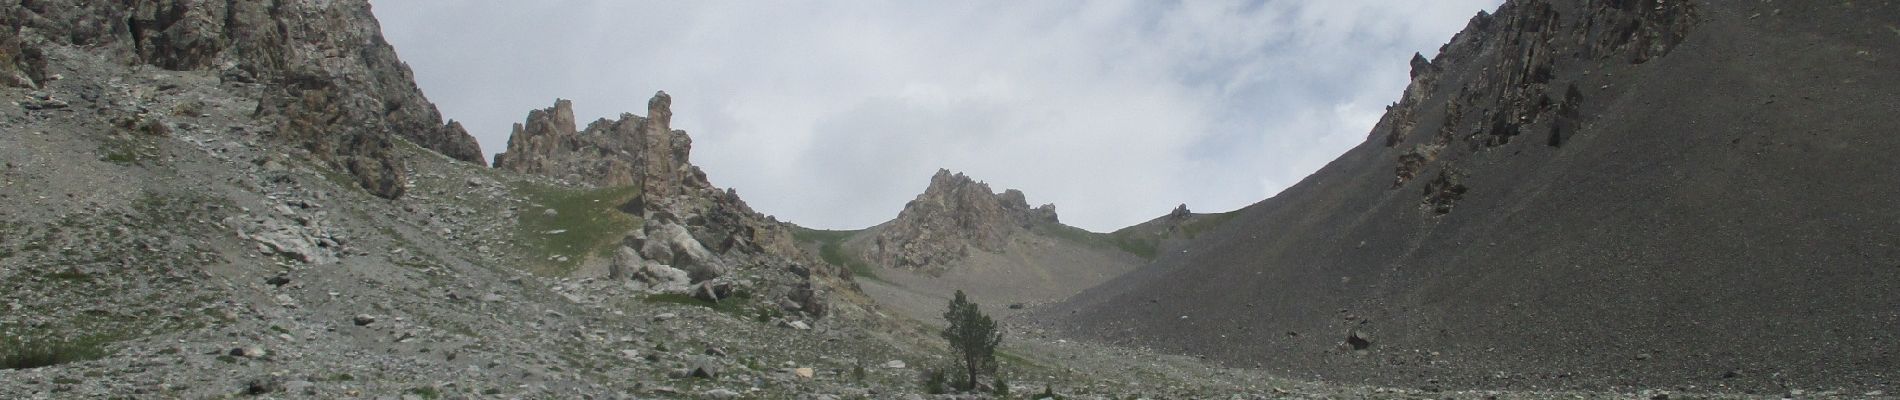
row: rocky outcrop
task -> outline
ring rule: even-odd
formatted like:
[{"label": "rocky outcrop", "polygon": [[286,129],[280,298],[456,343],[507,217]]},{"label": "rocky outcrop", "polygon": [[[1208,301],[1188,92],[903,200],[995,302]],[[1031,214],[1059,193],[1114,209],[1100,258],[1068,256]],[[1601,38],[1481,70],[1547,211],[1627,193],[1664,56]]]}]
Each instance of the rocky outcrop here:
[{"label": "rocky outcrop", "polygon": [[[1567,68],[1588,68],[1595,63],[1640,64],[1670,52],[1695,24],[1695,8],[1691,2],[1650,0],[1591,3],[1582,15],[1563,15],[1546,0],[1509,1],[1493,14],[1480,13],[1430,61],[1418,54],[1410,61],[1412,81],[1399,101],[1391,106],[1372,132],[1383,137],[1384,146],[1394,148],[1397,161],[1391,187],[1397,190],[1422,175],[1436,176],[1421,190],[1423,208],[1434,214],[1446,214],[1466,188],[1455,183],[1458,160],[1467,154],[1505,147],[1523,133],[1544,132],[1548,146],[1560,147],[1566,134],[1585,122],[1576,110],[1585,99],[1573,82],[1588,71],[1563,71]],[[1445,71],[1472,65],[1488,66],[1481,72],[1453,83],[1456,91],[1447,98],[1432,98],[1446,78]],[[1594,63],[1557,63],[1560,57],[1574,56]],[[1442,103],[1443,112],[1430,115],[1425,111]],[[1412,137],[1420,132],[1431,132],[1423,137]]]},{"label": "rocky outcrop", "polygon": [[[662,90],[648,101],[648,116],[621,114],[618,119],[599,119],[578,130],[571,101],[558,99],[551,108],[531,111],[523,123],[515,125],[506,153],[496,154],[494,168],[560,179],[572,184],[600,187],[637,186],[639,194],[618,209],[642,217],[642,228],[629,232],[606,268],[610,279],[629,281],[645,291],[690,294],[713,301],[737,292],[763,292],[776,298],[784,309],[819,316],[825,312],[822,293],[832,280],[849,280],[848,274],[820,267],[793,240],[788,226],[753,210],[733,190],[714,187],[700,169],[689,162],[691,139],[684,131],[670,129],[671,97]],[[755,281],[738,275],[761,277]]]},{"label": "rocky outcrop", "polygon": [[128,63],[142,63],[173,70],[217,71],[230,83],[261,84],[259,116],[277,119],[276,136],[310,151],[317,158],[351,174],[368,191],[391,199],[402,194],[402,176],[389,149],[397,136],[461,161],[482,162],[478,144],[459,124],[444,124],[440,114],[415,85],[410,69],[397,58],[364,0],[289,0],[269,2],[182,0],[125,0],[103,1],[46,0],[0,5],[0,23],[7,25],[0,35],[0,84],[31,88],[46,80],[42,46],[83,46]]},{"label": "rocky outcrop", "polygon": [[685,132],[670,129],[670,97],[663,91],[655,94],[649,102],[648,118],[624,113],[617,120],[599,119],[577,131],[571,100],[560,99],[550,108],[531,111],[525,122],[515,125],[506,152],[495,156],[494,168],[524,173],[546,176],[602,187],[623,186],[640,186],[644,197],[660,198],[711,187],[700,171],[689,163],[691,139]]},{"label": "rocky outcrop", "polygon": [[1058,217],[1053,204],[1030,208],[1022,192],[1012,189],[996,195],[986,183],[975,181],[962,174],[939,169],[924,192],[907,204],[897,217],[879,230],[867,255],[873,263],[892,267],[925,269],[940,266],[965,257],[971,249],[994,252],[1000,251],[1012,236],[1039,223],[1058,223]]}]

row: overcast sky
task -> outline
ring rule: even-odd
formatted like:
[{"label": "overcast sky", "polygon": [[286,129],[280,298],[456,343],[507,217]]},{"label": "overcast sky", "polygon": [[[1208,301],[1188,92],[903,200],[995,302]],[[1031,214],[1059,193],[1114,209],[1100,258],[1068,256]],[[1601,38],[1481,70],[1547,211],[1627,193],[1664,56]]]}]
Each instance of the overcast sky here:
[{"label": "overcast sky", "polygon": [[1415,51],[1431,56],[1478,11],[1495,9],[1501,0],[1165,1],[871,1],[373,0],[385,34],[445,117],[462,121],[489,155],[504,151],[511,125],[560,98],[572,99],[581,123],[626,112],[644,114],[647,98],[660,89],[673,96],[674,126],[694,137],[693,159],[717,186],[735,188],[756,210],[812,228],[860,228],[888,220],[921,191],[938,167],[964,172],[996,189],[1021,188],[1032,204],[1055,203],[1064,223],[1103,232],[1146,221],[1183,202],[1196,212],[1225,212],[1265,199],[1301,179],[1359,142],[1408,81],[1408,60]]}]

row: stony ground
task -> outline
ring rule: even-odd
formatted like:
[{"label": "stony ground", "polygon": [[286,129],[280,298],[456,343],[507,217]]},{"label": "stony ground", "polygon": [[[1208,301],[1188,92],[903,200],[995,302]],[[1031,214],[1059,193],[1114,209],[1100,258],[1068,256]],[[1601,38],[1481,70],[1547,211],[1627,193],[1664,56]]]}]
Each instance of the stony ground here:
[{"label": "stony ground", "polygon": [[[921,398],[920,370],[947,365],[946,351],[930,326],[886,311],[858,292],[834,293],[831,315],[822,319],[776,313],[761,301],[739,297],[714,305],[685,297],[646,294],[617,283],[568,277],[593,249],[553,245],[541,215],[607,210],[617,189],[594,189],[495,171],[401,144],[409,195],[393,202],[372,196],[300,151],[272,142],[253,118],[249,85],[223,82],[213,74],[124,67],[70,47],[48,54],[60,77],[38,90],[2,90],[0,142],[0,331],[8,368],[0,370],[0,398],[811,398]],[[1068,398],[1620,398],[1662,393],[1446,392],[1431,388],[1381,388],[1302,382],[1246,370],[1213,368],[1200,360],[1055,337],[1025,321],[1011,321],[1002,364],[1019,397],[1047,388]]]}]

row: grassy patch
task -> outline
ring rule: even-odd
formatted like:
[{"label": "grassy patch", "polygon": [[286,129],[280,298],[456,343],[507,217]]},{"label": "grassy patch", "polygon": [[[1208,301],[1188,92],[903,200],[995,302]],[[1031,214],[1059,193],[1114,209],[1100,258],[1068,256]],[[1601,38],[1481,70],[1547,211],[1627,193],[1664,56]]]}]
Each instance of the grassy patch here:
[{"label": "grassy patch", "polygon": [[109,139],[98,147],[97,152],[101,160],[123,165],[142,165],[145,160],[156,157],[156,155],[146,153],[147,149],[137,142],[129,139]]},{"label": "grassy patch", "polygon": [[[609,256],[625,234],[640,225],[640,218],[617,209],[639,195],[639,189],[631,186],[585,190],[574,190],[536,184],[520,184],[513,189],[540,206],[521,210],[517,217],[515,241],[531,259],[529,271],[544,276],[561,276],[574,272],[588,257]],[[555,210],[552,214],[545,213],[549,209]]]},{"label": "grassy patch", "polygon": [[715,303],[702,300],[686,294],[666,293],[649,295],[644,298],[645,302],[651,304],[675,304],[707,307],[716,311],[730,314],[743,316],[750,310],[747,306],[751,299],[751,293],[736,289],[731,298]]},{"label": "grassy patch", "polygon": [[405,391],[404,393],[416,395],[424,399],[435,399],[440,398],[441,394],[438,389],[431,387],[415,387]]},{"label": "grassy patch", "polygon": [[1235,217],[1239,214],[1239,210],[1213,214],[1209,214],[1203,217],[1190,222],[1182,226],[1182,230],[1190,238],[1196,237],[1207,231],[1222,225]]},{"label": "grassy patch", "polygon": [[1027,358],[999,348],[995,353],[996,357],[1001,361],[1017,367],[1039,369],[1047,369],[1047,367],[1041,364]]},{"label": "grassy patch", "polygon": [[0,340],[0,344],[4,344],[4,348],[0,348],[0,369],[30,369],[102,358],[111,354],[103,346],[114,341],[112,336],[96,335],[70,340],[25,339],[8,337]]},{"label": "grassy patch", "polygon": [[[1127,252],[1142,255],[1138,250],[1122,245],[1113,235],[1093,232],[1078,228],[1057,223],[1039,222],[1030,229],[1034,232],[1075,243],[1093,247],[1109,249],[1117,249]],[[1149,254],[1153,254],[1150,249]]]},{"label": "grassy patch", "polygon": [[70,269],[49,274],[48,277],[55,280],[79,283],[83,283],[92,281],[92,276],[84,272]]},{"label": "grassy patch", "polygon": [[792,231],[796,240],[802,243],[816,243],[820,244],[819,255],[822,260],[832,265],[843,266],[850,270],[855,277],[882,281],[877,275],[874,268],[868,263],[856,257],[843,249],[844,242],[863,230],[820,230],[799,228]]},{"label": "grassy patch", "polygon": [[[1121,250],[1149,260],[1157,258],[1162,241],[1171,238],[1168,231],[1139,231],[1135,226],[1104,235],[1108,241]],[[1197,215],[1177,227],[1181,234],[1180,239],[1191,239],[1224,224],[1239,214],[1238,210],[1222,213]]]}]

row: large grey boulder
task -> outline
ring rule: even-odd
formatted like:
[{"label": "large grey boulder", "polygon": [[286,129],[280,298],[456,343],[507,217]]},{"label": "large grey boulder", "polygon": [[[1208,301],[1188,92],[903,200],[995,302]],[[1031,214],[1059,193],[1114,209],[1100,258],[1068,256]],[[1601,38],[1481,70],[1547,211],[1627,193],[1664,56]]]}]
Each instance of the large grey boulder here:
[{"label": "large grey boulder", "polygon": [[693,282],[697,282],[724,276],[726,271],[711,251],[704,247],[685,227],[670,223],[649,224],[646,228],[646,239],[640,243],[640,254],[649,260],[657,260],[689,273]]}]

